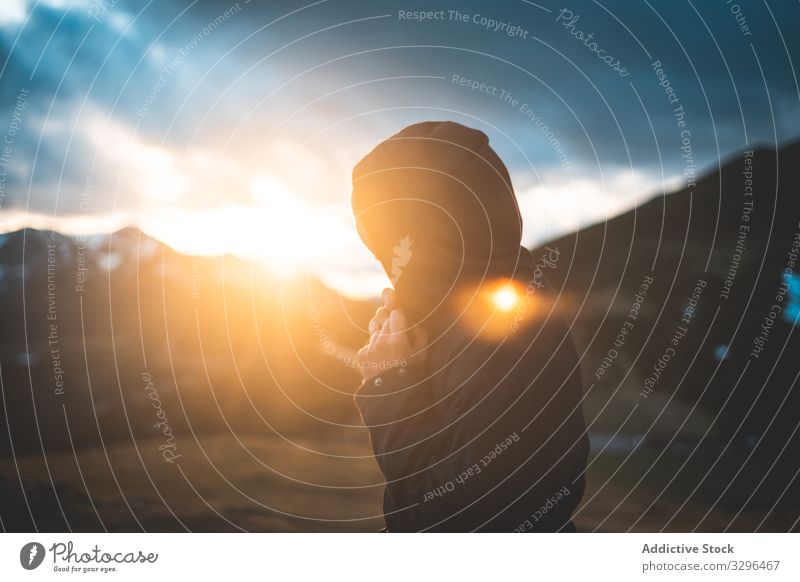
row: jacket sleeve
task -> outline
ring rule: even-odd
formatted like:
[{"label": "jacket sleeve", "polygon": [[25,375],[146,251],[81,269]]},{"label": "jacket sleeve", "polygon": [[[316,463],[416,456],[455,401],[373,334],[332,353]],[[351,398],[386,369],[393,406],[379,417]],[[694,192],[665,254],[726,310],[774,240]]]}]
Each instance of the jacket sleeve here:
[{"label": "jacket sleeve", "polygon": [[459,509],[465,502],[468,488],[458,484],[459,473],[452,467],[469,468],[468,449],[460,446],[457,426],[447,426],[446,418],[432,401],[426,381],[411,368],[394,368],[364,382],[355,395],[355,401],[368,428],[375,457],[386,481],[386,495],[390,500],[386,520],[389,531],[456,530],[467,528],[468,524],[460,523]]}]

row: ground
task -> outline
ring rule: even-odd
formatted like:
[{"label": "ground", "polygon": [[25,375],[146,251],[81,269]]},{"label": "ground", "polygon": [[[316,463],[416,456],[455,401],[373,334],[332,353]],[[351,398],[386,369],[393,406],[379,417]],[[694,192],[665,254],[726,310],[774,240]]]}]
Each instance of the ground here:
[{"label": "ground", "polygon": [[[289,440],[274,436],[204,436],[178,445],[180,456],[174,464],[166,463],[158,450],[159,441],[143,441],[135,445],[113,445],[105,449],[47,454],[46,464],[39,455],[0,462],[3,528],[9,530],[33,530],[28,505],[34,514],[37,529],[44,531],[240,531],[378,531],[383,525],[381,515],[382,481],[363,430],[350,428],[313,438]],[[697,496],[678,495],[640,479],[646,473],[657,482],[667,482],[662,473],[678,463],[652,464],[657,453],[647,446],[633,455],[623,450],[592,457],[587,474],[587,491],[574,519],[579,531],[659,531],[784,530],[791,528],[790,518],[761,510],[737,512]],[[20,496],[17,466],[25,484],[26,498]]]}]

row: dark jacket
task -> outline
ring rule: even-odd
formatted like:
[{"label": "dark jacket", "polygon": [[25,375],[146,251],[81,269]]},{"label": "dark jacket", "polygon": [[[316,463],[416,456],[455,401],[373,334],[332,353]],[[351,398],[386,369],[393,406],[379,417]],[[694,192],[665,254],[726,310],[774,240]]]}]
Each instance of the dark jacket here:
[{"label": "dark jacket", "polygon": [[[424,365],[409,365],[384,372],[360,386],[355,399],[370,434],[375,457],[386,479],[384,510],[389,531],[570,531],[572,514],[583,494],[588,445],[581,408],[582,390],[578,356],[554,294],[546,284],[545,271],[559,266],[551,259],[541,264],[520,246],[521,218],[507,171],[483,133],[451,122],[429,122],[409,127],[378,146],[354,170],[353,207],[362,237],[394,281],[398,304],[407,312],[412,329],[419,327],[431,338]],[[487,299],[499,283],[517,289],[517,299],[510,309],[497,311]]]},{"label": "dark jacket", "polygon": [[572,514],[582,497],[588,444],[580,405],[582,393],[577,354],[563,319],[553,312],[549,319],[522,326],[503,341],[482,342],[453,329],[430,352],[424,368],[396,368],[365,382],[356,394],[356,403],[369,430],[375,456],[387,482],[384,498],[385,520],[389,531],[570,531]]}]

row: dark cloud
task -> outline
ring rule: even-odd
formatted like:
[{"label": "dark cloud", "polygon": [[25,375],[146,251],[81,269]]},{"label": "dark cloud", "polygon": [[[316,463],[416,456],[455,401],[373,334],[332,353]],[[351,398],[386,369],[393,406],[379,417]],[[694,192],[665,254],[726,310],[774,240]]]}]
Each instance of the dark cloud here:
[{"label": "dark cloud", "polygon": [[[149,5],[122,1],[92,19],[85,2],[67,11],[40,3],[27,22],[0,25],[0,58],[5,63],[0,84],[0,134],[11,117],[19,88],[30,88],[30,101],[14,151],[17,171],[8,182],[5,208],[23,203],[31,184],[33,210],[54,212],[53,189],[62,193],[59,209],[70,213],[89,173],[101,173],[112,184],[119,170],[87,133],[99,118],[128,129],[140,141],[180,152],[191,146],[217,150],[225,144],[230,155],[247,159],[271,135],[302,142],[322,132],[314,143],[329,156],[355,142],[376,141],[407,123],[430,118],[453,118],[487,130],[520,182],[535,181],[535,172],[525,169],[530,159],[540,173],[564,172],[564,157],[575,172],[596,176],[628,166],[659,175],[662,162],[667,177],[678,175],[685,166],[674,110],[676,103],[684,108],[696,165],[700,168],[749,143],[783,141],[797,136],[800,106],[792,60],[798,57],[800,10],[793,2],[571,2],[564,4],[517,2],[468,2],[336,1],[314,3],[222,1],[173,2],[160,0]],[[445,19],[421,22],[400,18],[400,11],[444,11]],[[659,60],[678,102],[670,104],[651,63]],[[453,74],[497,88],[494,95],[452,83]],[[629,74],[623,77],[598,57],[597,49],[619,61]],[[121,204],[135,202],[136,183],[122,184]],[[594,51],[574,34],[592,35]],[[107,212],[112,205],[98,201],[93,209]],[[451,9],[467,15],[466,21],[451,18]],[[318,99],[293,118],[295,110]]]}]

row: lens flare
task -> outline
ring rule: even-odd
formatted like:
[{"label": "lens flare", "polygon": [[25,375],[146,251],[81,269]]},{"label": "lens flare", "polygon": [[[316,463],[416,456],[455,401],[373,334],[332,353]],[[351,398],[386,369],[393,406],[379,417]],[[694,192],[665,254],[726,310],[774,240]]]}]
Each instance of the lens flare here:
[{"label": "lens flare", "polygon": [[469,334],[477,339],[488,341],[499,341],[533,321],[540,308],[540,298],[533,298],[519,280],[508,278],[499,278],[485,281],[473,288],[464,288],[458,294],[457,304],[460,310],[458,323]]},{"label": "lens flare", "polygon": [[519,298],[515,290],[509,286],[498,288],[494,293],[492,299],[495,306],[498,310],[505,312],[511,311],[513,309],[518,305]]}]

